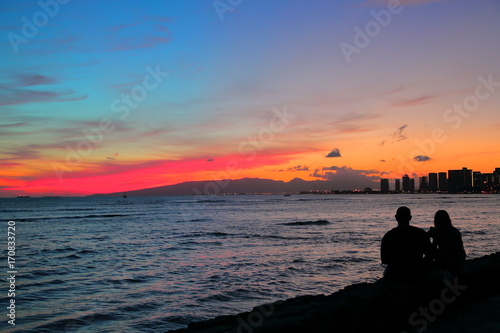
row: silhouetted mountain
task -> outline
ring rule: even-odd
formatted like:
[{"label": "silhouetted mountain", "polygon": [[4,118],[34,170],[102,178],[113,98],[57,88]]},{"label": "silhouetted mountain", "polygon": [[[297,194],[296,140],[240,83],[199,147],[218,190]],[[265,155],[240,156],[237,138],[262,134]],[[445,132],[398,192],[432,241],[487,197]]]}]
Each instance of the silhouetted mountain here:
[{"label": "silhouetted mountain", "polygon": [[[132,191],[127,191],[127,195],[132,196],[152,196],[175,195],[194,195],[248,193],[272,193],[295,192],[315,190],[321,191],[334,189],[332,181],[306,181],[299,178],[296,178],[288,182],[256,178],[244,178],[236,180],[229,180],[195,181]],[[124,192],[116,192],[105,194],[94,194],[97,196],[121,196]]]}]

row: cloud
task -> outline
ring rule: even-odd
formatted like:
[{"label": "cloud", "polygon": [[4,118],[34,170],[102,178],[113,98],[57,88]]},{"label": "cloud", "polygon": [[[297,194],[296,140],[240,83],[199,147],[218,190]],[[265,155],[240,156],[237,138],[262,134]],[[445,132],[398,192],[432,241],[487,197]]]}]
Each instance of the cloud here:
[{"label": "cloud", "polygon": [[283,172],[287,172],[304,171],[308,171],[311,169],[307,166],[298,165],[296,166],[290,167],[286,169],[272,169],[271,171]]},{"label": "cloud", "polygon": [[44,91],[11,87],[4,84],[0,84],[0,105],[17,105],[36,102],[60,102],[81,100],[87,98],[87,95],[80,96],[76,95],[74,90],[69,89],[65,91]]},{"label": "cloud", "polygon": [[344,125],[340,125],[336,128],[338,129],[338,133],[343,134],[356,133],[360,133],[369,132],[373,130],[372,128],[364,127],[359,125],[349,124],[342,124]]},{"label": "cloud", "polygon": [[299,165],[286,169],[289,171],[309,171],[309,167],[300,165]]},{"label": "cloud", "polygon": [[40,152],[32,148],[26,146],[22,149],[10,148],[3,149],[0,154],[4,155],[0,158],[0,163],[18,163],[18,161],[25,160],[39,159],[43,156]]},{"label": "cloud", "polygon": [[381,158],[380,162],[386,162],[386,160],[382,159]]},{"label": "cloud", "polygon": [[402,141],[407,139],[407,137],[404,133],[404,132],[407,127],[407,125],[405,124],[401,126],[393,133],[392,137],[396,142],[398,141]]},{"label": "cloud", "polygon": [[[85,163],[82,168],[76,168],[63,173],[64,182],[58,181],[53,170],[50,165],[44,170],[38,170],[36,175],[17,184],[12,184],[9,189],[18,193],[25,191],[32,193],[47,193],[52,192],[66,195],[73,194],[84,194],[118,192],[174,184],[181,182],[206,179],[206,172],[211,172],[212,179],[227,179],[228,173],[221,170],[226,170],[228,163],[234,164],[234,160],[239,162],[239,167],[242,171],[262,167],[290,163],[290,157],[283,156],[260,155],[250,162],[238,154],[217,157],[212,163],[206,163],[206,157],[202,158],[171,160],[139,161],[120,162],[109,160]],[[56,162],[63,166],[66,162],[62,159]],[[11,163],[16,161],[4,161],[0,159],[0,163]],[[232,172],[231,179],[238,174]],[[46,164],[40,163],[41,168]],[[203,166],[202,172],[199,166]]]},{"label": "cloud", "polygon": [[208,162],[212,162],[215,160],[212,158],[207,159]]},{"label": "cloud", "polygon": [[[168,43],[172,41],[172,32],[166,27],[172,20],[157,16],[151,16],[147,17],[143,17],[134,22],[110,22],[105,22],[106,26],[104,28],[98,25],[89,25],[84,34],[80,32],[62,32],[65,34],[80,34],[75,36],[64,36],[61,38],[50,38],[45,40],[45,44],[35,52],[38,54],[63,53],[81,53],[112,52],[151,48]],[[76,24],[84,25],[86,24],[84,16],[81,16]]]},{"label": "cloud", "polygon": [[166,43],[170,41],[170,39],[165,37],[157,36],[151,36],[141,39],[136,39],[122,40],[110,49],[110,51],[121,51],[135,49],[146,48],[153,47],[159,44]]},{"label": "cloud", "polygon": [[404,124],[396,129],[390,136],[392,138],[389,140],[384,140],[379,143],[379,146],[383,146],[388,143],[392,143],[406,140],[407,138],[406,134],[405,133],[406,128],[408,127],[407,124]]},{"label": "cloud", "polygon": [[18,87],[26,87],[30,86],[47,85],[54,84],[58,82],[59,81],[54,78],[52,78],[44,75],[36,74],[18,74],[14,79],[14,80],[17,84]]},{"label": "cloud", "polygon": [[394,106],[401,107],[405,107],[418,105],[431,103],[433,100],[440,96],[441,95],[425,95],[427,96],[423,96],[416,98],[409,99],[402,101],[394,103]]},{"label": "cloud", "polygon": [[[151,17],[148,19],[142,19],[140,21],[117,26],[111,28],[110,45],[110,51],[119,51],[153,47],[159,44],[167,43],[171,41],[171,32],[164,24],[171,21],[167,18],[157,17]],[[149,35],[145,35],[145,31],[148,31]]]},{"label": "cloud", "polygon": [[[339,115],[335,114],[315,114],[313,113],[307,117],[301,125],[303,128],[307,128],[307,132],[306,136],[312,138],[319,137],[323,138],[332,135],[333,133],[341,135],[344,134],[356,134],[370,132],[374,130],[374,126],[367,126],[363,124],[366,121],[378,118],[382,115],[378,114],[371,114],[363,113],[343,114]],[[330,108],[330,106],[319,105],[318,108]],[[309,107],[316,105],[312,102],[306,105]]]},{"label": "cloud", "polygon": [[329,153],[324,157],[330,158],[335,157],[342,157],[342,156],[338,148],[335,148]]},{"label": "cloud", "polygon": [[415,156],[413,159],[418,162],[423,162],[431,160],[432,159],[428,156],[422,155],[417,155],[419,156]]},{"label": "cloud", "polygon": [[334,171],[341,169],[341,167],[336,166],[333,166],[329,167],[325,167],[321,170],[336,170]]},{"label": "cloud", "polygon": [[112,85],[109,87],[115,88],[121,91],[124,88],[130,88],[130,89],[137,85],[141,84],[144,82],[144,78],[130,82],[119,84]]},{"label": "cloud", "polygon": [[[325,167],[321,169],[315,169],[313,174],[309,175],[312,177],[328,180],[333,182],[333,189],[338,190],[344,190],[363,189],[366,187],[373,187],[378,186],[378,182],[381,177],[376,175],[381,173],[375,170],[358,170],[345,166],[340,167],[336,166],[332,166],[330,167]],[[323,171],[327,170],[327,172]]]},{"label": "cloud", "polygon": [[1,164],[0,162],[0,167],[4,168],[15,167],[23,165],[22,163],[12,162],[2,162]]},{"label": "cloud", "polygon": [[18,123],[6,124],[0,124],[0,127],[6,128],[9,127],[9,128],[14,127],[23,127],[29,124],[26,122],[16,122]]}]

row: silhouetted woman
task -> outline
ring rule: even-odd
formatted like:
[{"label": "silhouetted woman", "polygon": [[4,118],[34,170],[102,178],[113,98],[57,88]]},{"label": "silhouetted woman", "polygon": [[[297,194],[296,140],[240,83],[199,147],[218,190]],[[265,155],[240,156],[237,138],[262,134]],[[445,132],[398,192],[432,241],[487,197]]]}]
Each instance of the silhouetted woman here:
[{"label": "silhouetted woman", "polygon": [[429,235],[433,240],[433,244],[435,248],[435,259],[439,268],[449,272],[454,275],[457,275],[462,270],[466,256],[460,231],[452,225],[449,215],[445,210],[440,210],[436,212],[434,219],[434,228],[429,229]]}]

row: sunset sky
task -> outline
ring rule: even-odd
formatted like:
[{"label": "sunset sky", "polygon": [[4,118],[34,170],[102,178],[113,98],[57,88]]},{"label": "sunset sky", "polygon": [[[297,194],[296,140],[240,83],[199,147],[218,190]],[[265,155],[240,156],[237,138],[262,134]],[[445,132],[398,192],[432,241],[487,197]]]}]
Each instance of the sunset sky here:
[{"label": "sunset sky", "polygon": [[79,195],[124,191],[173,184],[186,181],[254,177],[288,181],[294,178],[309,180],[333,180],[334,186],[373,186],[378,178],[399,178],[405,173],[415,176],[465,167],[491,173],[500,163],[500,0],[332,1],[328,0],[220,1],[205,0],[135,1],[53,0],[29,1],[1,0],[0,5],[0,137],[0,197],[23,195]]}]

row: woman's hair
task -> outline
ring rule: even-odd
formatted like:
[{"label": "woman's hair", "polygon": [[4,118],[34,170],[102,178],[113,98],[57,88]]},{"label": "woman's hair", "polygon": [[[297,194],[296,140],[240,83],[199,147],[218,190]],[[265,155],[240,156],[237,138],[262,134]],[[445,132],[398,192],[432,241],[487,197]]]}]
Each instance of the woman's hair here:
[{"label": "woman's hair", "polygon": [[452,225],[450,217],[446,210],[438,210],[435,215],[434,220],[434,224],[436,228],[444,228],[451,227]]}]

